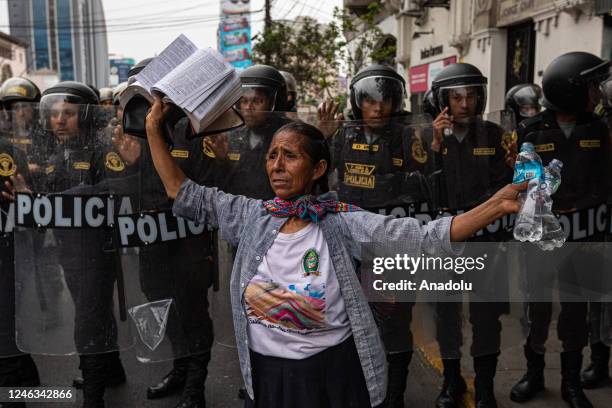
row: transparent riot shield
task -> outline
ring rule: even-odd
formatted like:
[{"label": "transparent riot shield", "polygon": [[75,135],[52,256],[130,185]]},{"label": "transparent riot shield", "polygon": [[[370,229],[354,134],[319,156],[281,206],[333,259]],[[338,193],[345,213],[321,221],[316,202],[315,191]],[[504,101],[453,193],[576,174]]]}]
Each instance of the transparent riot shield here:
[{"label": "transparent riot shield", "polygon": [[[20,354],[15,341],[15,287],[13,219],[14,213],[14,204],[4,194],[0,199],[0,291],[1,295],[0,300],[0,358],[18,355]],[[6,193],[4,183],[19,172],[28,172],[28,164],[26,155],[23,149],[24,144],[19,144],[14,143],[12,124],[12,115],[2,109],[0,113],[0,180],[2,184],[2,191]],[[33,104],[29,109],[36,109]]]},{"label": "transparent riot shield", "polygon": [[[139,175],[131,160],[130,149],[118,149],[113,142],[115,112],[113,108],[74,104],[58,98],[41,109],[34,109],[32,122],[28,128],[33,141],[32,148],[23,151],[27,165],[16,167],[14,173],[6,159],[1,165],[4,171],[12,172],[9,191],[14,202],[15,284],[15,321],[17,346],[24,352],[53,355],[80,354],[96,354],[125,349],[135,345],[127,317],[126,288],[124,276],[124,254],[117,250],[115,234],[115,214],[130,206],[133,182]],[[15,113],[12,118],[16,140],[28,136],[21,118]]]},{"label": "transparent riot shield", "polygon": [[[136,355],[141,362],[157,362],[210,353],[213,342],[213,325],[210,317],[208,295],[210,287],[217,281],[216,236],[207,225],[199,225],[175,216],[172,211],[172,201],[167,196],[163,185],[154,167],[147,141],[125,134],[142,148],[137,161],[138,176],[131,187],[139,192],[131,211],[117,216],[118,245],[133,255],[131,275],[140,290],[130,295],[127,307],[128,319],[136,334]],[[205,154],[201,138],[188,139],[189,122],[185,119],[178,122],[167,136],[170,146],[170,154],[188,177],[206,185],[215,186],[217,176],[212,165],[212,159]]]}]

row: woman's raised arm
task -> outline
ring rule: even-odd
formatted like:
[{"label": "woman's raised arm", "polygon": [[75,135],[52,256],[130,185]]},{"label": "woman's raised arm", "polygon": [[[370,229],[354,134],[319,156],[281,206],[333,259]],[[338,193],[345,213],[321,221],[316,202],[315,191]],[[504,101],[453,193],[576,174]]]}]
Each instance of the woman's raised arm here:
[{"label": "woman's raised arm", "polygon": [[163,136],[163,131],[165,118],[170,106],[163,103],[160,98],[155,97],[155,101],[149,113],[146,118],[146,131],[151,153],[155,168],[161,179],[168,197],[172,199],[175,199],[182,184],[186,177],[178,165],[171,156]]}]

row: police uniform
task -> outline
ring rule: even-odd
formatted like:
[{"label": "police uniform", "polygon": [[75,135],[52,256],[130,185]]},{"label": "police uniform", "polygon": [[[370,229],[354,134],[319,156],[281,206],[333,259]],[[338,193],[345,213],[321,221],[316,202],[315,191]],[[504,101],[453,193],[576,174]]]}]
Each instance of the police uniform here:
[{"label": "police uniform", "polygon": [[[532,118],[524,121],[518,126],[519,141],[533,143],[545,166],[554,158],[563,161],[562,183],[553,197],[553,212],[584,211],[605,203],[607,195],[607,177],[610,173],[609,148],[610,148],[609,131],[603,122],[596,120],[591,114],[585,113],[578,116],[575,129],[568,138],[558,126],[554,111],[547,110]],[[587,343],[587,302],[565,302],[561,301],[562,308],[558,324],[558,334],[565,352],[580,351]],[[531,323],[529,343],[535,352],[544,353],[552,309],[550,304],[541,302],[529,304],[529,316]],[[595,234],[583,240],[601,240],[602,234]],[[533,290],[537,290],[541,287],[535,288],[531,285]]]},{"label": "police uniform", "polygon": [[[13,233],[4,230],[7,224],[6,214],[8,214],[10,203],[2,196],[0,204],[3,213],[0,237],[0,291],[2,295],[0,299],[0,387],[19,386],[32,387],[40,385],[38,372],[33,360],[29,354],[23,354],[17,347],[15,340],[15,297],[14,242]],[[0,183],[4,184],[10,177],[18,174],[24,177],[26,181],[30,181],[26,157],[22,151],[10,143],[4,138],[0,138]],[[3,186],[1,191],[5,191]]]},{"label": "police uniform", "polygon": [[420,177],[426,170],[428,159],[428,153],[421,139],[414,134],[407,126],[408,122],[407,118],[398,118],[393,117],[384,129],[373,134],[369,142],[366,136],[365,126],[349,123],[343,126],[334,138],[332,155],[333,167],[338,170],[339,185],[338,192],[340,200],[353,203],[367,209],[374,209],[396,205],[408,204],[426,201],[428,189],[424,178]]},{"label": "police uniform", "polygon": [[[140,280],[144,293],[150,301],[165,299],[173,299],[173,307],[178,313],[175,318],[171,314],[166,331],[174,352],[174,369],[162,382],[148,389],[147,394],[150,399],[163,397],[184,386],[182,404],[190,398],[203,404],[204,387],[213,339],[213,325],[209,314],[208,291],[213,281],[213,243],[212,234],[206,230],[203,234],[182,239],[140,247]],[[189,178],[208,185],[213,185],[215,179],[212,164],[214,160],[205,154],[202,138],[190,140],[186,137],[189,122],[184,118],[175,126],[170,154]],[[168,199],[165,189],[154,168],[149,149],[145,145],[144,154],[141,160],[141,211],[157,211],[172,209],[172,201]]]},{"label": "police uniform", "polygon": [[[123,273],[118,269],[117,254],[114,250],[112,231],[106,227],[96,229],[55,229],[53,233],[58,242],[57,251],[64,274],[65,281],[74,303],[75,317],[75,344],[80,357],[80,366],[84,379],[83,388],[86,400],[99,401],[103,398],[104,388],[109,381],[124,381],[125,376],[119,357],[117,337],[118,331],[113,309],[113,295],[118,273]],[[91,194],[110,193],[109,188],[114,189],[112,178],[127,178],[132,170],[128,167],[108,142],[92,131],[91,135],[69,141],[63,145],[58,143],[46,163],[43,192],[66,194]],[[53,138],[52,133],[47,136]]]},{"label": "police uniform", "polygon": [[237,195],[243,195],[250,198],[261,199],[269,199],[274,198],[274,193],[270,185],[266,169],[266,155],[273,136],[277,130],[291,121],[277,113],[269,113],[269,118],[264,126],[252,129],[245,127],[230,132],[228,137],[229,149],[225,160],[217,160],[217,166],[222,166],[216,171],[225,174],[224,183],[220,187],[226,192]]},{"label": "police uniform", "polygon": [[[506,150],[503,137],[504,131],[498,126],[488,121],[476,120],[467,126],[464,139],[460,142],[455,135],[445,136],[441,143],[440,150],[434,156],[435,168],[441,170],[437,184],[438,189],[439,205],[442,209],[453,211],[466,210],[479,205],[512,180],[512,171],[505,163]],[[479,391],[487,390],[491,393],[496,369],[497,357],[500,351],[502,326],[499,318],[507,309],[507,303],[487,303],[469,302],[469,318],[472,328],[472,342],[470,350],[474,360],[474,368],[476,372],[476,385]],[[444,365],[445,382],[452,378],[460,394],[465,387],[460,376],[460,365],[462,338],[462,303],[440,302],[435,305],[437,318],[436,323],[437,339]],[[494,234],[470,238],[467,242],[494,242],[505,241],[509,238],[506,232],[499,231]],[[496,257],[495,261],[503,265],[506,257]],[[504,280],[495,275],[496,283]],[[453,399],[456,399],[456,391],[452,391]],[[441,394],[440,398],[449,398]],[[452,404],[442,406],[456,406]]]}]

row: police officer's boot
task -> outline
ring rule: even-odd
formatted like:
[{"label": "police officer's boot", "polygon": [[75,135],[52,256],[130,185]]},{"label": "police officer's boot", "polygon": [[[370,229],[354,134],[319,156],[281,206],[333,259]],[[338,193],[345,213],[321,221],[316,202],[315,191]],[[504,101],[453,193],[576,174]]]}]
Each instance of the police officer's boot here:
[{"label": "police officer's boot", "polygon": [[[126,377],[124,369],[119,356],[119,351],[101,354],[100,355],[105,357],[106,362],[105,379],[105,387],[115,387],[125,383],[126,381]],[[84,381],[82,377],[77,377],[73,379],[73,386],[77,389],[82,389]]]},{"label": "police officer's boot", "polygon": [[189,357],[188,371],[184,390],[180,401],[175,408],[205,408],[206,406],[204,394],[206,377],[207,377],[207,366],[210,360],[210,352],[199,354]]},{"label": "police officer's boot", "polygon": [[104,399],[106,372],[106,360],[105,356],[97,354],[90,355],[80,355],[80,366],[83,377],[83,408],[105,408]]},{"label": "police officer's boot", "polygon": [[527,362],[527,372],[519,381],[519,382],[512,387],[510,395],[511,400],[518,403],[526,402],[530,400],[539,392],[545,389],[544,376],[545,359],[543,354],[536,353],[529,344],[528,341],[524,346],[524,352]]},{"label": "police officer's boot", "polygon": [[182,358],[173,360],[173,368],[158,384],[148,387],[147,392],[147,399],[156,399],[165,397],[176,393],[180,391],[184,388],[187,375],[188,365],[188,358]]},{"label": "police officer's boot", "polygon": [[461,375],[460,366],[460,359],[443,359],[444,371],[444,381],[442,389],[435,403],[437,408],[454,408],[462,405],[462,398],[467,389],[465,381]]},{"label": "police officer's boot", "polygon": [[582,385],[584,389],[595,389],[606,385],[610,383],[609,370],[610,347],[600,342],[591,345],[591,363],[582,373]]},{"label": "police officer's boot", "polygon": [[475,389],[475,400],[476,408],[496,408],[497,406],[494,391],[494,379],[497,365],[498,353],[494,354],[474,357],[474,361],[475,379],[474,383]]},{"label": "police officer's boot", "polygon": [[412,356],[412,352],[400,352],[402,353],[387,354],[388,370],[388,382],[386,402],[385,408],[404,408],[404,395],[408,373],[408,369]]},{"label": "police officer's boot", "polygon": [[582,389],[580,377],[580,373],[582,362],[582,356],[581,351],[575,351],[571,352],[565,352],[561,353],[561,372],[562,376],[561,391],[562,398],[566,401],[571,408],[593,408],[593,406],[587,398]]}]

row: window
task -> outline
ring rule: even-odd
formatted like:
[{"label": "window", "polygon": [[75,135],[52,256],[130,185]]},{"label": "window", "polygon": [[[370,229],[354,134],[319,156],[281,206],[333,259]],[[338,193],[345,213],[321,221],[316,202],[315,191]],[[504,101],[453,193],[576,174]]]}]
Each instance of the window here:
[{"label": "window", "polygon": [[56,0],[57,11],[56,9],[57,20],[59,57],[60,74],[61,80],[75,80],[72,39],[71,18],[70,0]]},{"label": "window", "polygon": [[47,4],[46,0],[32,0],[33,33],[34,41],[34,47],[35,69],[50,68],[50,59],[48,35],[47,14]]}]

